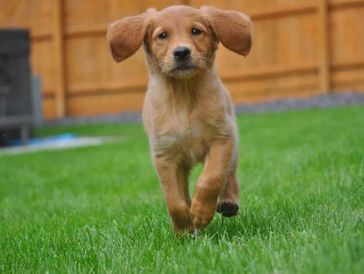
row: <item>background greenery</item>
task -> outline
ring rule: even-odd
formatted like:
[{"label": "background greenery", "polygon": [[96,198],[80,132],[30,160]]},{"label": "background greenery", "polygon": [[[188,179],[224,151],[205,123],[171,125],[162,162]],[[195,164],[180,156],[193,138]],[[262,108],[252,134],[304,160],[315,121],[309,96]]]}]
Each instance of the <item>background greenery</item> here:
[{"label": "background greenery", "polygon": [[[47,151],[18,155],[0,155],[0,272],[36,273],[40,272],[61,273],[69,272],[164,273],[363,273],[364,263],[364,106],[322,110],[311,110],[281,113],[250,114],[238,116],[240,136],[240,162],[238,175],[241,186],[241,213],[236,218],[224,219],[216,215],[211,225],[195,237],[176,238],[172,233],[159,184],[150,160],[148,142],[141,125],[110,125],[106,124],[57,128],[42,128],[37,130],[38,137],[70,131],[80,135],[104,135],[121,136],[120,142],[92,147],[55,151]],[[201,167],[196,167],[190,182],[195,181]]]}]

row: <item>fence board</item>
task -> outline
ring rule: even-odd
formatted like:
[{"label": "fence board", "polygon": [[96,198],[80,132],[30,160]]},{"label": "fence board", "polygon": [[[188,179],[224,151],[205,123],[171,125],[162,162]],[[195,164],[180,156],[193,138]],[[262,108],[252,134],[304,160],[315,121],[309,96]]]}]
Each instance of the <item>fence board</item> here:
[{"label": "fence board", "polygon": [[254,42],[251,54],[246,58],[238,56],[220,46],[217,58],[217,67],[222,79],[230,90],[235,103],[249,103],[293,96],[298,97],[313,95],[332,90],[364,90],[364,24],[361,23],[364,16],[364,0],[247,0],[243,1],[223,0],[204,1],[200,0],[139,0],[131,1],[109,0],[58,0],[54,1],[42,0],[0,0],[0,27],[25,27],[31,30],[32,52],[31,59],[33,71],[43,77],[43,110],[47,119],[53,119],[68,116],[79,116],[115,113],[140,110],[147,83],[147,74],[143,54],[141,50],[134,56],[121,64],[116,64],[112,61],[105,38],[107,24],[118,18],[139,13],[152,6],[160,9],[170,4],[187,4],[197,7],[205,4],[222,8],[239,10],[251,15],[254,22]]},{"label": "fence board", "polygon": [[321,92],[328,92],[330,89],[330,54],[329,39],[328,16],[329,18],[328,9],[328,0],[318,0],[318,25],[319,30],[318,41],[319,54],[320,78],[320,83],[319,88]]},{"label": "fence board", "polygon": [[65,64],[64,39],[63,40],[64,30],[64,0],[55,0],[54,3],[54,49],[55,59],[56,81],[56,89],[55,93],[56,107],[56,118],[62,118],[66,115],[65,110]]}]

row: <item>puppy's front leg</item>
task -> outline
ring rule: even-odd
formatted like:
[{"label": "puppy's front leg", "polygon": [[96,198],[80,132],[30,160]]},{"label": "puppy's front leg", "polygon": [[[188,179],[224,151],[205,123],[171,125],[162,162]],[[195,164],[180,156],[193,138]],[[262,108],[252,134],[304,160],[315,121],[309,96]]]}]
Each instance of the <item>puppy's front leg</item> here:
[{"label": "puppy's front leg", "polygon": [[188,192],[188,169],[181,164],[178,164],[166,159],[156,157],[155,162],[156,168],[159,176],[166,200],[168,211],[172,219],[174,229],[177,234],[182,234],[185,232],[192,232],[194,229],[191,221],[190,212],[190,200]]},{"label": "puppy's front leg", "polygon": [[191,207],[191,214],[193,225],[197,228],[204,228],[212,219],[216,210],[217,204],[218,196],[226,182],[231,162],[232,153],[234,145],[234,141],[233,138],[229,138],[223,142],[214,143],[210,148],[206,159],[204,167],[197,184]]}]

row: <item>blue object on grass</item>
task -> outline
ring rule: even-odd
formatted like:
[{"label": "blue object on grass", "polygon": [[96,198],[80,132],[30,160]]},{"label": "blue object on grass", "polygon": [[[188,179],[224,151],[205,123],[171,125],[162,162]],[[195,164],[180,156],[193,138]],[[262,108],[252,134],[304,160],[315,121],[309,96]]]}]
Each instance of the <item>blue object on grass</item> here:
[{"label": "blue object on grass", "polygon": [[[42,145],[55,143],[60,142],[68,142],[73,140],[77,138],[76,134],[70,133],[66,133],[64,134],[56,135],[43,138],[30,138],[28,141],[27,145],[34,145],[34,146],[38,145]],[[13,146],[18,146],[22,145],[21,142],[21,140],[15,140],[11,142],[12,147]]]}]

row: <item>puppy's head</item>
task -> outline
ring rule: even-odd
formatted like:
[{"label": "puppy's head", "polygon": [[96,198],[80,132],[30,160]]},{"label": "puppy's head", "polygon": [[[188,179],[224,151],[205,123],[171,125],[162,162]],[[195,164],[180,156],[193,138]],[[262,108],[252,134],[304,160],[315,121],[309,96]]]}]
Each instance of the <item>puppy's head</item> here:
[{"label": "puppy's head", "polygon": [[249,52],[252,44],[251,39],[252,23],[249,17],[239,12],[222,10],[210,7],[202,7],[198,9],[186,6],[172,6],[158,12],[151,8],[141,15],[123,18],[112,23],[108,28],[107,37],[114,60],[120,62],[135,53],[143,43],[151,70],[176,78],[189,78],[212,67],[217,47],[219,41],[227,48],[245,57]]}]

